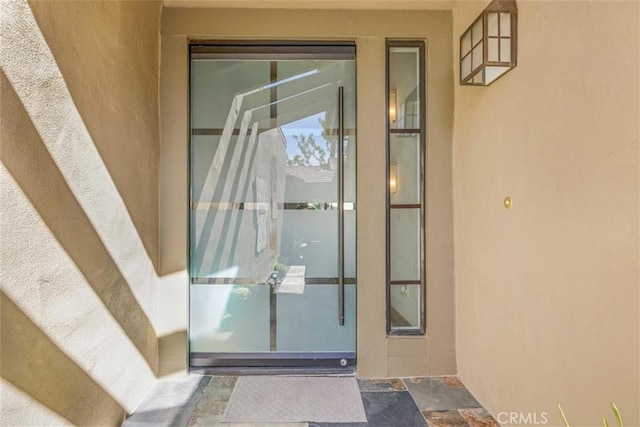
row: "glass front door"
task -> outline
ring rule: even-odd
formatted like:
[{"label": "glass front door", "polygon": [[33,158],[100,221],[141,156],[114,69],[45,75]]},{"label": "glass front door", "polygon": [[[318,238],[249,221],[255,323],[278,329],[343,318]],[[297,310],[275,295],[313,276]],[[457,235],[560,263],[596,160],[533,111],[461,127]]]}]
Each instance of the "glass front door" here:
[{"label": "glass front door", "polygon": [[221,45],[191,45],[190,64],[191,135],[190,140],[190,360],[192,366],[349,366],[355,363],[356,322],[355,109],[355,47],[351,44],[261,45],[229,44]]}]

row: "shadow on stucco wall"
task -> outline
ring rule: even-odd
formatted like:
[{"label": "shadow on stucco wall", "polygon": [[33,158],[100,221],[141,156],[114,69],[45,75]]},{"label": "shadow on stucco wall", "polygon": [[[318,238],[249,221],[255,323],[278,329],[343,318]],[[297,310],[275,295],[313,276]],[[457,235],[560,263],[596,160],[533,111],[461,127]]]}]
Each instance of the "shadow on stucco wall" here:
[{"label": "shadow on stucco wall", "polygon": [[158,350],[159,356],[157,376],[160,378],[183,371],[188,362],[185,361],[187,357],[185,351],[188,339],[186,330],[182,330],[163,336],[159,337],[158,344]]},{"label": "shadow on stucco wall", "polygon": [[119,425],[127,413],[133,412],[155,383],[157,370],[158,168],[159,163],[157,98],[160,1],[33,2],[10,0],[0,2],[0,87],[2,94],[0,140],[0,200],[2,219],[0,223],[0,269],[2,296],[1,425],[57,425],[56,414],[76,425]]},{"label": "shadow on stucco wall", "polygon": [[[129,285],[93,227],[43,143],[16,95],[4,74],[0,72],[0,83],[2,88],[4,109],[15,112],[14,121],[3,126],[0,159],[35,208],[50,230],[123,330],[153,370],[156,365],[156,339],[153,326],[134,297]],[[41,265],[41,260],[32,259],[34,269]],[[15,252],[12,257],[26,256]]]},{"label": "shadow on stucco wall", "polygon": [[[0,367],[0,373],[3,378],[51,410],[75,425],[95,425],[96,420],[109,420],[109,424],[118,425],[125,416],[125,411],[119,403],[70,358],[48,337],[29,318],[4,292],[0,291],[0,340],[4,348],[12,351],[3,351]],[[77,404],[88,399],[95,403],[91,405]]]},{"label": "shadow on stucco wall", "polygon": [[123,201],[154,268],[158,273],[158,223],[159,137],[158,104],[159,24],[160,6],[158,1],[94,1],[90,2],[37,0],[29,2],[29,6],[65,80],[74,103]]}]

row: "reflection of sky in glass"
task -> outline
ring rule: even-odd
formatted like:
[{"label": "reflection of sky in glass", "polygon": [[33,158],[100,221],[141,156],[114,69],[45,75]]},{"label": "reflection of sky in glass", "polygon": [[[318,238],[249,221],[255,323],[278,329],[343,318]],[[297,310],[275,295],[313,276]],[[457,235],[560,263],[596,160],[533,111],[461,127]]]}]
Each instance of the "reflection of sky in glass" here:
[{"label": "reflection of sky in glass", "polygon": [[325,145],[325,141],[322,135],[323,130],[319,120],[321,119],[325,120],[325,112],[321,112],[281,126],[281,129],[287,141],[287,157],[292,160],[296,154],[301,154],[297,141],[295,140],[293,136],[302,134],[306,136],[313,134],[316,141],[323,149]]},{"label": "reflection of sky in glass", "polygon": [[263,89],[270,89],[274,87],[276,87],[285,83],[291,82],[296,80],[302,78],[318,73],[318,69],[314,69],[309,71],[279,80],[273,83],[268,84],[264,86],[263,85]]}]

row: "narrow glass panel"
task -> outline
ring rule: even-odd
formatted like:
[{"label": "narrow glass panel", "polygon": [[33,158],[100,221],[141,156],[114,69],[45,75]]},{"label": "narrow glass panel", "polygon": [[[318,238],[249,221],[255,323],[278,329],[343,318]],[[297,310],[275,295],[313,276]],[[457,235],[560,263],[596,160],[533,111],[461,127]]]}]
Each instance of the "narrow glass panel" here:
[{"label": "narrow glass panel", "polygon": [[471,72],[472,71],[471,66],[471,60],[472,54],[468,54],[462,61],[462,66],[461,64],[462,71],[461,71],[463,79],[464,78],[466,78]]},{"label": "narrow glass panel", "polygon": [[502,38],[501,40],[500,38],[500,61],[505,62],[510,62],[511,60],[511,39]]},{"label": "narrow glass panel", "polygon": [[469,53],[472,47],[471,40],[471,31],[467,31],[463,36],[462,38],[461,47],[461,56],[465,56],[468,52]]},{"label": "narrow glass panel", "polygon": [[488,39],[488,61],[498,61],[500,60],[499,53],[499,39],[497,38],[492,38]]},{"label": "narrow glass panel", "polygon": [[421,289],[421,285],[399,285],[392,285],[390,291],[390,301],[391,307],[390,318],[391,326],[395,329],[413,329],[420,328]]},{"label": "narrow glass panel", "polygon": [[510,37],[511,35],[511,15],[507,13],[501,13],[500,16],[500,36],[503,37]]},{"label": "narrow glass panel", "polygon": [[[419,83],[419,48],[415,47],[391,47],[389,51],[389,92],[395,92],[397,105],[395,106],[396,118],[395,122],[390,120],[390,127],[397,129],[414,129],[419,127],[419,122],[420,108],[418,94],[420,90]],[[390,106],[390,111],[393,107],[394,106]]]},{"label": "narrow glass panel", "polygon": [[395,192],[390,192],[390,202],[392,206],[395,204],[420,204],[420,139],[419,134],[390,135],[389,159],[390,163],[395,163]]},{"label": "narrow glass panel", "polygon": [[474,70],[481,66],[483,62],[483,43],[481,42],[480,44],[475,47],[472,53],[472,69]]},{"label": "narrow glass panel", "polygon": [[488,16],[488,35],[491,36],[498,36],[498,29],[499,31],[498,24],[498,14],[496,13],[489,13]]},{"label": "narrow glass panel", "polygon": [[[394,126],[389,117],[387,122],[389,131],[387,138],[387,173],[389,180],[387,184],[387,252],[388,256],[387,271],[387,331],[391,334],[421,334],[425,332],[423,313],[424,280],[422,267],[424,234],[422,221],[424,205],[424,134],[424,109],[419,107],[418,103],[424,96],[423,43],[408,41],[406,46],[399,46],[401,42],[395,42],[388,46],[388,63],[387,90],[397,91],[398,97],[398,119]],[[473,54],[471,50],[471,39],[468,34],[463,37],[462,43],[469,52],[461,61],[461,74],[463,78],[472,73]],[[396,282],[411,282],[411,286],[398,286]],[[411,53],[411,58],[401,57],[403,53]]]},{"label": "narrow glass panel", "polygon": [[493,66],[485,68],[486,76],[487,80],[486,81],[487,85],[493,81],[509,70],[509,67],[504,67]]},{"label": "narrow glass panel", "polygon": [[420,209],[392,209],[390,211],[390,246],[391,268],[390,280],[420,280],[420,237],[422,232],[420,224]]},{"label": "narrow glass panel", "polygon": [[475,45],[482,40],[483,32],[483,19],[481,16],[474,24],[472,30],[472,41],[473,45]]}]

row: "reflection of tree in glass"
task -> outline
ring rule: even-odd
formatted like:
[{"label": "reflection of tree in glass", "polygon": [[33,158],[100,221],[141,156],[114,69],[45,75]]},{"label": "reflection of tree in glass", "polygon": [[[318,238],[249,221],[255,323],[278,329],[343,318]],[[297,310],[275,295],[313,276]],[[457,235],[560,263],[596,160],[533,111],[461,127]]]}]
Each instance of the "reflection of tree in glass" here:
[{"label": "reflection of tree in glass", "polygon": [[302,134],[292,136],[296,142],[301,154],[296,154],[292,159],[288,159],[288,164],[292,166],[317,166],[323,169],[331,169],[331,159],[336,158],[337,142],[337,136],[331,134],[327,128],[327,124],[325,120],[319,118],[318,121],[322,128],[322,137],[324,141],[318,143],[313,134],[306,135]]},{"label": "reflection of tree in glass", "polygon": [[297,135],[292,135],[297,144],[301,154],[296,154],[293,158],[288,160],[288,165],[301,166],[318,166],[322,168],[328,168],[327,153],[328,145],[325,139],[325,148],[321,147],[318,142],[317,143],[313,134],[306,135],[301,134]]},{"label": "reflection of tree in glass", "polygon": [[337,142],[337,135],[332,135],[327,126],[327,121],[320,118],[318,120],[323,129],[322,133],[322,137],[324,138],[327,145],[329,149],[329,158],[336,158]]}]

